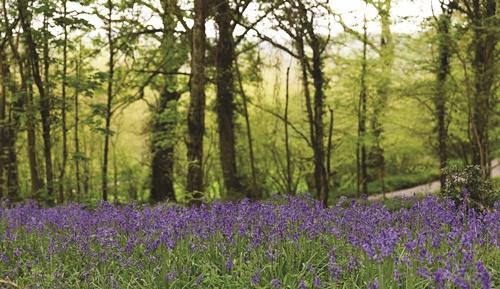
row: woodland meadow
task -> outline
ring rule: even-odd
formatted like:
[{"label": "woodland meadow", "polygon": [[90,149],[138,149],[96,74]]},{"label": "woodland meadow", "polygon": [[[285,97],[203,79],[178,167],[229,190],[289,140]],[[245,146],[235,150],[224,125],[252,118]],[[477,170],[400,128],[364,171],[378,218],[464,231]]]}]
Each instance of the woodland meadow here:
[{"label": "woodland meadow", "polygon": [[500,284],[500,65],[500,3],[496,0],[0,0],[0,288],[449,288],[499,288]]}]

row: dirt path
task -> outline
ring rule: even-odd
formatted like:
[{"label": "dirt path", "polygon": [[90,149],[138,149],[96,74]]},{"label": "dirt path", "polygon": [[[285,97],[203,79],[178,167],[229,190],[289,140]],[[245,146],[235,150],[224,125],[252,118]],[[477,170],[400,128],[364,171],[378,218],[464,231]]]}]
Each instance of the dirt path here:
[{"label": "dirt path", "polygon": [[[395,191],[386,193],[386,198],[405,197],[410,197],[417,193],[421,193],[428,194],[436,191],[440,189],[440,181],[434,181],[429,183],[405,189]],[[500,176],[500,160],[498,159],[493,161],[492,162],[492,177]],[[369,200],[378,200],[383,198],[382,193],[377,195],[369,196]]]}]

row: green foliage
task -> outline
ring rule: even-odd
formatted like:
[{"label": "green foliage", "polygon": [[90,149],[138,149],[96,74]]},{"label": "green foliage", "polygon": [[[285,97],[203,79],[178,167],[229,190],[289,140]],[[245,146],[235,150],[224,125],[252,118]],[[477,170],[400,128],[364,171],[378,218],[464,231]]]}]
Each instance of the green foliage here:
[{"label": "green foliage", "polygon": [[[178,195],[183,196],[187,163],[185,141],[187,108],[189,99],[192,8],[189,1],[162,1],[86,0],[68,1],[68,12],[63,14],[62,2],[39,0],[30,2],[29,12],[43,77],[43,43],[48,39],[52,130],[53,140],[52,156],[55,168],[62,164],[62,107],[66,108],[68,154],[73,160],[85,162],[90,198],[97,201],[104,135],[112,136],[111,150],[120,151],[118,162],[136,165],[134,175],[139,197],[147,191],[152,149],[175,145],[175,184]],[[258,23],[246,35],[242,26],[235,24],[237,62],[240,74],[234,76],[236,149],[238,169],[245,187],[257,186],[265,197],[284,190],[286,160],[284,148],[284,103],[286,69],[290,66],[289,105],[289,136],[293,181],[299,192],[312,192],[314,187],[309,180],[313,170],[311,146],[305,140],[310,137],[299,62],[288,54],[254,36],[257,30],[264,35],[279,28],[270,13],[266,30]],[[385,176],[385,191],[391,191],[410,187],[438,179],[437,143],[434,105],[436,60],[439,38],[435,27],[437,18],[430,17],[424,21],[418,33],[392,33],[391,38],[395,55],[390,73],[381,73],[381,66],[388,54],[380,55],[380,31],[371,32],[373,22],[369,22],[366,83],[368,102],[368,119],[372,115],[381,86],[390,84],[385,109],[378,120],[385,130],[380,145],[384,150]],[[357,189],[356,145],[363,142],[371,152],[368,191],[372,195],[382,191],[377,170],[383,159],[371,149],[376,145],[373,129],[369,123],[363,140],[357,134],[361,68],[362,60],[360,26],[355,25],[343,33],[336,34],[325,47],[323,63],[325,98],[324,109],[332,108],[334,112],[333,140],[330,163],[331,169],[332,196],[355,196]],[[471,42],[474,36],[469,21],[458,11],[454,11],[450,32],[453,54],[450,60],[450,76],[444,88],[447,93],[448,158],[459,166],[470,162],[472,149],[470,135],[470,99],[473,78]],[[216,199],[223,189],[222,176],[219,161],[216,117],[213,111],[215,71],[214,31],[209,28],[207,49],[206,126],[204,137],[204,171],[207,197]],[[103,129],[106,112],[106,87],[108,78],[107,3],[113,4],[112,36],[114,40],[115,60],[112,124],[110,130]],[[0,31],[2,38],[12,32],[21,57],[26,57],[16,0],[6,0],[5,17],[0,20]],[[21,128],[17,145],[20,181],[23,195],[29,196],[30,172],[25,148],[27,111],[22,111]],[[288,17],[285,10],[294,11],[287,3],[276,5],[271,1],[249,1],[256,15],[241,14],[239,21],[249,26],[272,9],[278,18]],[[239,75],[247,98],[253,145],[257,184],[253,184]],[[490,115],[490,154],[493,159],[500,157],[500,129],[498,113]],[[62,31],[63,26],[68,29],[66,91],[66,104],[61,101],[63,79],[62,50],[65,43]],[[20,75],[17,60],[6,41],[7,61],[16,86],[20,88]],[[35,131],[40,133],[39,95],[32,79],[28,79],[28,85],[33,89]],[[75,153],[73,135],[75,127],[75,109],[73,101],[77,94],[79,98],[79,153]],[[74,162],[68,164],[65,183],[68,190],[76,187]],[[179,92],[179,98],[165,107],[161,105],[161,95],[164,90]],[[44,175],[42,142],[36,134],[39,175]],[[335,23],[320,15],[315,21],[321,42],[325,41],[323,23]],[[5,116],[21,94],[8,92]],[[118,166],[117,178],[125,178],[130,172],[128,166]],[[498,90],[492,97],[491,112],[499,111]],[[48,17],[49,30],[42,27],[44,15]],[[161,129],[153,133],[152,125],[156,122]],[[293,43],[285,41],[285,47],[294,50]],[[128,194],[119,192],[124,202]],[[7,26],[6,19],[14,26],[12,30]]]},{"label": "green foliage", "polygon": [[481,172],[479,166],[470,165],[463,168],[456,166],[451,167],[446,170],[446,185],[442,193],[444,196],[449,197],[458,202],[465,200],[469,203],[467,204],[475,207],[483,205],[492,206],[495,202],[500,201],[500,190],[494,188],[492,183],[490,180],[486,180],[481,176]]}]

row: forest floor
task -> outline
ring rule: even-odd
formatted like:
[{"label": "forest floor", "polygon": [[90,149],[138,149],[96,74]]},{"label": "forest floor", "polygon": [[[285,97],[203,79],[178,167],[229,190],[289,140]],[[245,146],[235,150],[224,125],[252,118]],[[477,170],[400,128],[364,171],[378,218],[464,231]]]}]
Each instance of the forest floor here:
[{"label": "forest floor", "polygon": [[[430,194],[439,190],[441,186],[439,180],[435,181],[413,187],[399,190],[391,192],[388,192],[385,194],[387,198],[406,197],[411,197],[415,194]],[[500,158],[492,161],[492,178],[500,176]],[[369,200],[378,200],[383,198],[383,194],[379,194],[375,195],[369,196]]]}]

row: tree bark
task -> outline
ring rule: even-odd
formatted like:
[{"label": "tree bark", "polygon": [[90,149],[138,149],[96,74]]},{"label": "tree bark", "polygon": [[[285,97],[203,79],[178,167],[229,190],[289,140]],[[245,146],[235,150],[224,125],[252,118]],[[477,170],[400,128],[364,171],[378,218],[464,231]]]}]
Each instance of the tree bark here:
[{"label": "tree bark", "polygon": [[34,110],[33,99],[33,91],[31,71],[25,55],[21,56],[17,49],[17,45],[10,39],[10,44],[13,55],[18,65],[19,74],[21,83],[21,94],[24,111],[26,118],[27,144],[27,153],[30,171],[31,189],[31,198],[39,199],[40,195],[39,195],[44,186],[42,177],[40,175],[38,164],[38,159],[36,151],[36,135]]},{"label": "tree bark", "polygon": [[[1,157],[5,160],[7,196],[11,201],[16,201],[20,200],[19,188],[18,167],[16,145],[20,125],[21,115],[24,105],[24,96],[20,94],[15,81],[11,74],[10,68],[5,54],[4,56],[0,56],[2,75],[2,93],[6,96],[10,95],[9,111],[6,113],[4,121],[4,133],[5,139],[3,142],[3,152]],[[12,53],[18,53],[16,51]]]},{"label": "tree bark", "polygon": [[230,200],[237,200],[244,197],[238,174],[236,159],[236,151],[234,103],[234,71],[233,66],[235,54],[233,31],[231,23],[231,9],[228,0],[217,0],[215,20],[218,28],[217,53],[216,56],[216,84],[217,88],[216,99],[216,107],[219,138],[219,154],[225,190],[225,194],[224,198]]},{"label": "tree bark", "polygon": [[[326,168],[326,158],[324,142],[324,126],[323,122],[324,108],[324,77],[322,69],[322,55],[323,50],[321,41],[314,31],[314,24],[313,19],[309,19],[308,12],[303,3],[299,1],[297,4],[301,26],[296,29],[296,35],[294,35],[295,44],[297,49],[297,57],[301,65],[302,79],[302,83],[305,98],[307,115],[309,121],[311,145],[313,150],[314,168],[314,185],[318,199],[327,207],[328,201],[329,189],[328,178]],[[314,93],[314,99],[312,99],[309,87],[308,74],[308,70],[311,75],[313,81]],[[312,51],[312,64],[305,52],[305,43],[306,39]]]},{"label": "tree bark", "polygon": [[33,101],[33,88],[31,82],[32,77],[28,65],[24,65],[24,62],[20,62],[20,71],[25,71],[21,75],[21,88],[25,97],[26,128],[27,146],[27,153],[30,171],[31,187],[31,198],[40,199],[40,193],[44,186],[42,176],[41,178],[38,162],[36,136],[36,130],[35,113]]},{"label": "tree bark", "polygon": [[306,110],[308,118],[310,143],[313,150],[314,180],[314,189],[318,198],[322,195],[322,191],[321,187],[323,183],[321,176],[321,166],[323,165],[323,161],[318,156],[317,142],[316,137],[315,112],[312,105],[311,94],[309,86],[308,64],[307,57],[305,51],[303,35],[300,34],[296,39],[296,43],[299,60],[301,68],[302,78],[302,84],[306,106]]},{"label": "tree bark", "polygon": [[438,61],[437,78],[436,87],[435,104],[437,123],[438,151],[440,170],[440,180],[441,188],[445,188],[446,178],[445,170],[447,165],[447,130],[446,117],[447,89],[446,85],[448,76],[450,72],[450,47],[449,30],[451,23],[451,8],[444,9],[444,5],[442,13],[439,17],[437,25],[438,33],[439,58]]},{"label": "tree bark", "polygon": [[119,203],[118,196],[118,184],[119,186],[118,179],[118,170],[116,154],[116,137],[114,142],[112,142],[113,154],[113,202],[115,203]]},{"label": "tree bark", "polygon": [[358,139],[357,143],[358,151],[357,149],[358,169],[358,198],[362,194],[367,195],[368,191],[367,187],[368,181],[367,156],[366,145],[366,125],[367,103],[367,86],[366,82],[367,68],[367,49],[368,41],[366,16],[364,19],[363,50],[360,86],[360,94],[358,112]]},{"label": "tree bark", "polygon": [[289,87],[290,69],[288,66],[286,74],[286,81],[285,104],[284,121],[285,131],[285,145],[286,165],[286,169],[287,191],[288,194],[294,194],[295,190],[293,187],[292,171],[291,166],[291,154],[289,140],[288,120],[289,112]]},{"label": "tree bark", "polygon": [[472,104],[472,145],[473,149],[472,156],[472,163],[480,166],[482,177],[486,179],[491,177],[489,142],[489,131],[492,100],[494,95],[494,89],[496,66],[495,52],[498,39],[498,32],[493,28],[495,24],[495,15],[497,18],[496,5],[496,0],[472,0],[472,24],[474,33],[472,42],[473,50],[473,58],[472,65],[474,72],[474,92]]},{"label": "tree bark", "polygon": [[43,66],[44,72],[43,74],[44,78],[43,83],[45,92],[43,96],[40,93],[40,113],[42,120],[42,134],[44,145],[44,153],[46,177],[47,191],[50,199],[54,198],[54,176],[52,158],[51,120],[51,105],[50,74],[50,67],[49,44],[49,28],[48,21],[49,17],[46,11],[43,16],[43,43],[42,47],[43,55]]},{"label": "tree bark", "polygon": [[50,102],[48,94],[41,76],[39,63],[40,61],[35,42],[33,38],[31,26],[31,17],[28,11],[28,2],[25,0],[18,0],[19,17],[23,31],[23,35],[28,51],[28,57],[32,71],[32,75],[40,96],[40,112],[42,120],[42,135],[44,143],[44,148],[45,166],[47,198],[46,202],[50,205],[54,204],[53,195],[53,176],[51,156],[50,115]]},{"label": "tree bark", "polygon": [[[61,91],[62,97],[61,115],[62,143],[62,159],[59,176],[59,203],[64,203],[65,178],[67,160],[68,156],[67,135],[66,110],[66,97],[67,75],[67,67],[68,45],[68,32],[66,23],[64,20],[63,25],[63,60],[62,83]],[[63,0],[63,17],[65,21],[67,18],[67,1]],[[70,199],[72,197],[72,191],[68,190]]]},{"label": "tree bark", "polygon": [[75,88],[74,103],[74,150],[75,172],[76,192],[76,196],[78,200],[81,195],[81,186],[80,165],[80,161],[81,157],[80,148],[79,132],[80,128],[79,119],[80,110],[79,106],[80,84],[81,79],[80,78],[81,71],[82,49],[80,42],[79,53],[78,58],[76,62],[76,68],[75,66],[77,84]]},{"label": "tree bark", "polygon": [[319,200],[323,203],[324,206],[328,206],[329,188],[329,184],[326,166],[326,157],[324,141],[324,125],[323,121],[324,109],[324,79],[322,57],[323,49],[319,38],[314,29],[313,23],[314,25],[313,19],[309,20],[307,12],[303,4],[299,1],[298,5],[301,16],[303,25],[307,35],[308,42],[312,51],[312,60],[311,75],[313,79],[314,93],[314,111],[313,115],[314,137],[311,141],[312,141],[314,153],[315,179],[315,184]]},{"label": "tree bark", "polygon": [[315,137],[314,141],[315,151],[314,155],[315,161],[315,169],[316,181],[321,182],[316,184],[319,199],[326,206],[328,205],[329,189],[328,178],[325,165],[326,161],[325,147],[323,139],[324,137],[324,126],[323,122],[324,106],[324,96],[323,91],[324,81],[322,69],[321,53],[320,50],[318,41],[314,36],[312,45],[313,53],[313,67],[312,76],[315,89],[314,102],[314,108],[315,112],[314,115]]},{"label": "tree bark", "polygon": [[152,173],[150,200],[152,203],[161,202],[166,200],[174,202],[176,201],[174,186],[174,176],[175,128],[177,124],[176,117],[177,109],[176,111],[177,101],[181,95],[177,92],[172,92],[165,88],[160,97],[159,105],[153,115],[152,128],[152,142],[151,147],[152,163],[151,167]]},{"label": "tree bark", "polygon": [[378,172],[379,181],[381,186],[381,190],[385,200],[385,151],[382,144],[384,131],[382,119],[388,99],[391,80],[391,73],[393,64],[394,52],[391,30],[391,21],[390,17],[392,0],[380,0],[376,6],[380,19],[381,30],[380,47],[380,59],[381,73],[377,89],[377,97],[373,104],[373,112],[371,122],[371,126],[374,139],[374,145],[371,152],[372,163]]},{"label": "tree bark", "polygon": [[7,80],[8,69],[7,64],[7,57],[5,52],[2,48],[0,51],[0,75],[1,79],[0,104],[0,198],[7,195],[6,193],[7,191],[7,181],[5,173],[8,160],[8,150],[6,144],[8,140],[7,137],[7,128],[6,109],[8,89]]},{"label": "tree bark", "polygon": [[108,196],[109,190],[108,181],[109,147],[111,132],[111,125],[113,97],[113,87],[114,73],[115,59],[114,61],[115,52],[113,34],[112,20],[114,4],[113,5],[112,0],[107,1],[108,10],[107,27],[108,49],[109,56],[108,61],[107,93],[107,100],[105,116],[104,144],[103,155],[103,160],[101,176],[102,178],[102,183],[101,187],[102,191],[102,199],[107,202]]},{"label": "tree bark", "polygon": [[330,118],[329,126],[328,139],[326,155],[326,172],[328,179],[327,179],[329,186],[329,190],[331,190],[333,194],[336,187],[335,184],[336,184],[335,179],[335,173],[333,169],[331,167],[332,158],[333,144],[334,122],[334,112],[332,108],[330,106],[329,110]]},{"label": "tree bark", "polygon": [[192,34],[191,73],[191,97],[188,112],[188,134],[186,142],[187,146],[187,150],[188,168],[186,190],[191,196],[191,203],[200,204],[204,189],[203,178],[203,171],[202,167],[203,161],[203,138],[205,127],[205,48],[206,37],[205,35],[206,1],[202,0],[194,0],[194,10],[195,16]]}]

